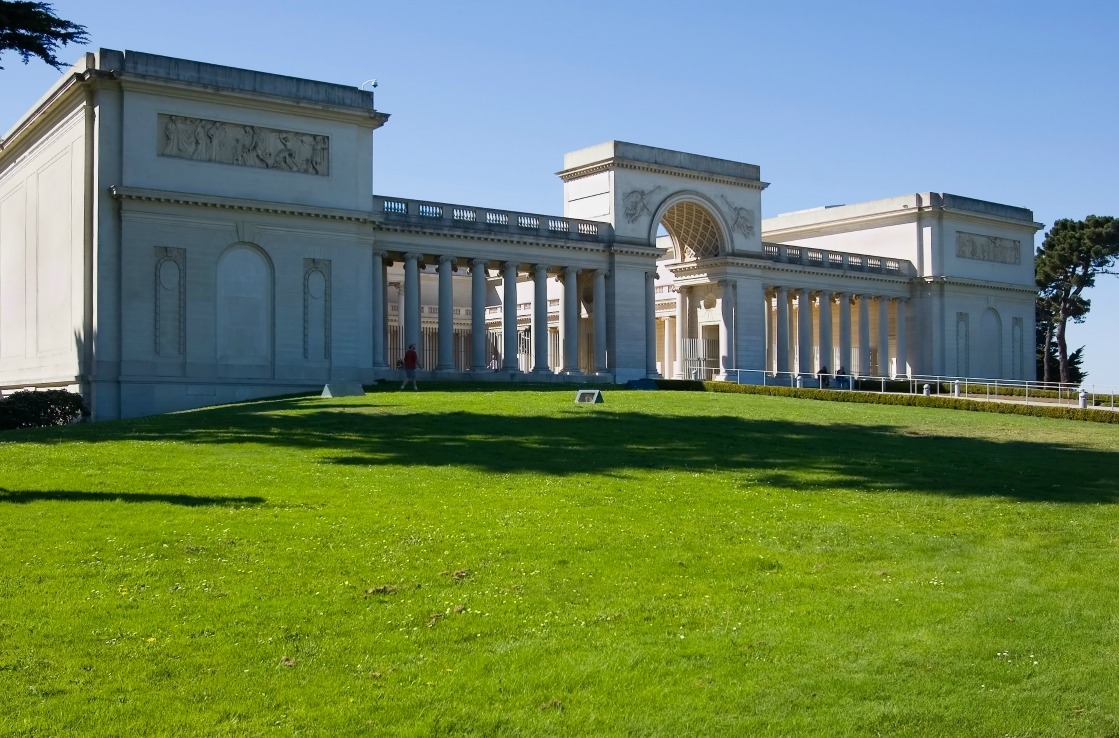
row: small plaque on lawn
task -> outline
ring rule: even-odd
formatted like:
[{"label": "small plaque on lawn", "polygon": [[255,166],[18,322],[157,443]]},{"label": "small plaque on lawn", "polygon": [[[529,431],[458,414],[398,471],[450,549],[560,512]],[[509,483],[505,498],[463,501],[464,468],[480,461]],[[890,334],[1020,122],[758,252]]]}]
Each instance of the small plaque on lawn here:
[{"label": "small plaque on lawn", "polygon": [[578,390],[576,395],[575,402],[577,404],[601,404],[604,402],[600,390]]}]

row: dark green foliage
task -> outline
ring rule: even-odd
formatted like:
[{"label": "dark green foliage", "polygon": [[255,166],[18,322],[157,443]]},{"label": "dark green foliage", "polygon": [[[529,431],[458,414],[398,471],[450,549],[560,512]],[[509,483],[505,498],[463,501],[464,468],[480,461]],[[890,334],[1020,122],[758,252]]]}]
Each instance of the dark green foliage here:
[{"label": "dark green foliage", "polygon": [[11,49],[19,54],[26,65],[32,56],[36,56],[57,69],[62,69],[65,65],[57,59],[56,53],[61,47],[70,43],[83,44],[89,41],[85,27],[54,16],[52,4],[41,2],[0,0],[0,54]]},{"label": "dark green foliage", "polygon": [[81,396],[64,390],[48,390],[44,391],[21,391],[0,399],[0,430],[7,430],[62,425],[70,424],[88,414]]},{"label": "dark green foliage", "polygon": [[[1035,309],[1035,347],[1036,377],[1046,382],[1054,381],[1060,374],[1059,350],[1055,335],[1055,327],[1052,321],[1052,315],[1046,310],[1046,300],[1038,299]],[[1068,365],[1069,375],[1073,384],[1082,384],[1088,376],[1082,367],[1084,346],[1068,354]]]},{"label": "dark green foliage", "polygon": [[[1039,292],[1037,300],[1039,331],[1045,333],[1038,345],[1047,347],[1055,340],[1061,383],[1073,383],[1066,340],[1067,321],[1082,322],[1092,304],[1083,294],[1084,290],[1094,286],[1096,274],[1111,274],[1119,248],[1119,218],[1091,215],[1081,221],[1061,219],[1054,223],[1036,254],[1035,265],[1036,282]],[[1048,362],[1040,362],[1044,381],[1051,381]]]}]

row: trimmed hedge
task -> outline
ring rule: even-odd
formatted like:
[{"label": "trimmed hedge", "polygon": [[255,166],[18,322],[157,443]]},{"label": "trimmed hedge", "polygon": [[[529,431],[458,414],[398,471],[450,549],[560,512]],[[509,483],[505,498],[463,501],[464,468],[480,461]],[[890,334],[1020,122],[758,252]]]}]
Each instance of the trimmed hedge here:
[{"label": "trimmed hedge", "polygon": [[878,393],[840,390],[802,389],[778,386],[768,386],[692,380],[657,380],[658,387],[663,390],[716,392],[791,397],[826,401],[941,408],[1105,423],[1119,424],[1119,411],[1084,409],[1073,407],[1045,405],[1028,405],[1013,403],[981,401],[947,396],[926,396],[919,394]]},{"label": "trimmed hedge", "polygon": [[0,430],[7,430],[62,425],[70,424],[89,414],[80,395],[63,390],[54,389],[41,391],[28,390],[16,392],[6,397],[0,398]]}]

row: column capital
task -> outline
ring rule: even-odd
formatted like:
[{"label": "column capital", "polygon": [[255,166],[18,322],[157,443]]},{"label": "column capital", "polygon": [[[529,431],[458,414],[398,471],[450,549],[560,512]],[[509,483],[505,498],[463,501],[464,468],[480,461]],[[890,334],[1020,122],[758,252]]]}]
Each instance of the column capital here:
[{"label": "column capital", "polygon": [[473,258],[470,262],[471,266],[475,269],[485,269],[488,263],[488,260],[484,258]]},{"label": "column capital", "polygon": [[450,264],[452,266],[456,266],[456,257],[448,255],[442,255],[437,259],[440,265],[446,264]]},{"label": "column capital", "polygon": [[388,252],[384,250],[378,249],[374,249],[372,253],[374,257],[379,258],[383,260],[388,256]]},{"label": "column capital", "polygon": [[593,274],[597,277],[605,277],[609,276],[609,270],[605,269],[595,269]]},{"label": "column capital", "polygon": [[516,261],[501,261],[502,269],[507,271],[511,269],[514,270],[519,270],[520,263]]},{"label": "column capital", "polygon": [[563,268],[565,275],[573,276],[577,276],[581,271],[578,267],[572,266],[567,266]]},{"label": "column capital", "polygon": [[403,258],[406,260],[422,260],[423,254],[412,252],[408,252],[403,254]]},{"label": "column capital", "polygon": [[542,271],[545,276],[550,268],[550,266],[546,264],[538,263],[533,266],[534,271],[538,276]]}]

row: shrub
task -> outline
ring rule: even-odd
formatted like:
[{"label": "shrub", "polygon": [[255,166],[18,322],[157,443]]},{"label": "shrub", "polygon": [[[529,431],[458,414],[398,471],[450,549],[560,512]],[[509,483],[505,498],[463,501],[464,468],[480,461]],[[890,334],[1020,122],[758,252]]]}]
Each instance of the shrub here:
[{"label": "shrub", "polygon": [[837,402],[849,402],[928,407],[1075,420],[1115,424],[1119,424],[1119,411],[1087,409],[1066,406],[1034,405],[1000,402],[990,402],[942,395],[926,397],[922,394],[879,393],[875,392],[822,390],[809,388],[802,389],[780,386],[767,386],[708,381],[704,382],[687,380],[657,380],[660,389],[687,391],[702,391],[792,397]]},{"label": "shrub", "polygon": [[70,424],[89,414],[80,395],[63,390],[56,389],[41,391],[21,391],[0,399],[0,430],[5,430]]}]

